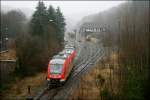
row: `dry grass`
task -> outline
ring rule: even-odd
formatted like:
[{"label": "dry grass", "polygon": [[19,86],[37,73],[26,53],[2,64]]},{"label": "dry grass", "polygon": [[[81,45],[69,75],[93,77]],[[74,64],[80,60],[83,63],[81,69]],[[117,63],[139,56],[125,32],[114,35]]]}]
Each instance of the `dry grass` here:
[{"label": "dry grass", "polygon": [[8,52],[1,53],[0,56],[0,60],[12,60],[16,59],[16,51],[14,49],[10,49],[9,51],[8,49]]},{"label": "dry grass", "polygon": [[11,87],[11,88],[6,90],[2,92],[2,99],[0,100],[11,100],[19,98],[21,99],[25,99],[25,98],[28,94],[28,90],[27,88],[29,84],[31,87],[31,95],[35,93],[39,88],[40,87],[42,86],[45,80],[45,73],[40,73],[35,76],[33,77],[28,77],[21,80],[17,80]]},{"label": "dry grass", "polygon": [[[109,60],[109,63],[106,59],[103,64],[101,63],[99,63],[95,66],[93,66],[93,69],[92,69],[87,72],[81,77],[80,82],[77,89],[75,90],[73,94],[70,95],[69,99],[76,100],[103,100],[100,98],[102,98],[100,94],[101,94],[101,91],[105,90],[103,89],[108,89],[109,92],[113,94],[117,94],[118,92],[118,83],[119,85],[118,79],[117,68],[119,66],[114,65],[113,67],[115,68],[111,69],[109,65],[113,62]],[[115,65],[117,62],[116,58],[117,60],[116,54],[115,54],[114,54],[109,57],[114,57],[114,55],[115,55]]]},{"label": "dry grass", "polygon": [[77,88],[74,92],[73,95],[71,95],[69,99],[72,99],[77,100],[75,99],[82,100],[97,100],[99,95],[99,88],[97,87],[95,77],[96,77],[98,73],[94,73],[98,71],[95,70],[95,68],[93,69],[88,72],[83,76],[82,77],[80,80],[80,82]]}]

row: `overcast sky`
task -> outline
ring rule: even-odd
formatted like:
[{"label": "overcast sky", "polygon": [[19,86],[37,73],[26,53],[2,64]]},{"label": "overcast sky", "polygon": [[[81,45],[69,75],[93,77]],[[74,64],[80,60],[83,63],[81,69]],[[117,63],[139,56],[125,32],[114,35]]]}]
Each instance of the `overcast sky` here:
[{"label": "overcast sky", "polygon": [[[71,27],[71,28],[80,20],[85,16],[90,15],[88,14],[93,14],[98,13],[102,11],[107,10],[113,7],[125,2],[126,1],[44,1],[44,2],[47,8],[50,5],[54,6],[55,9],[58,5],[61,9],[61,10],[63,13],[66,19],[67,25],[67,27]],[[34,11],[36,6],[37,6],[38,1],[1,1],[1,9],[5,11],[10,11],[12,9],[19,9],[23,12],[25,13],[28,18],[32,15]]]}]

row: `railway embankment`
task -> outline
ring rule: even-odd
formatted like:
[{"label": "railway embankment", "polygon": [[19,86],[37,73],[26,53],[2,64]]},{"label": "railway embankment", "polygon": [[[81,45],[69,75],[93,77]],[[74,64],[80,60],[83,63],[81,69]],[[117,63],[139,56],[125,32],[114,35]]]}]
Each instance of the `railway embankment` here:
[{"label": "railway embankment", "polygon": [[[24,100],[28,95],[32,95],[36,93],[39,89],[39,88],[43,86],[43,84],[45,81],[45,72],[41,72],[43,73],[39,73],[34,76],[27,77],[23,79],[16,78],[14,81],[13,79],[13,83],[9,84],[9,88],[5,89],[2,91],[1,92],[1,100]],[[30,92],[29,94],[28,88],[30,85]]]},{"label": "railway embankment", "polygon": [[120,91],[118,90],[119,84],[119,67],[117,61],[117,53],[112,52],[111,54],[103,59],[102,59],[95,65],[89,70],[87,70],[87,72],[81,76],[80,81],[77,87],[72,94],[71,93],[68,99],[77,100],[75,99],[88,100],[99,100],[110,99],[116,95]]}]

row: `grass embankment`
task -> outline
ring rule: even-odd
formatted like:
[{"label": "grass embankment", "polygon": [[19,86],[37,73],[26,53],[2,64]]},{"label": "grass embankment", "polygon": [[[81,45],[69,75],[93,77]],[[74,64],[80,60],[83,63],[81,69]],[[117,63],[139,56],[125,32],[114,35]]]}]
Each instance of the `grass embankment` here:
[{"label": "grass embankment", "polygon": [[[35,93],[38,88],[42,86],[45,80],[45,74],[46,76],[45,72],[42,72],[31,76],[27,76],[23,78],[19,77],[21,76],[16,75],[15,71],[14,73],[10,73],[9,75],[9,79],[5,83],[1,84],[0,92],[0,96],[1,100],[17,100],[15,99],[20,100],[25,99],[26,96],[27,98],[28,92],[28,87],[30,84],[31,90],[31,95]],[[0,54],[0,60],[16,60],[16,50],[14,49],[10,49],[6,52],[4,52]]]},{"label": "grass embankment", "polygon": [[110,57],[116,58],[115,59],[113,62],[114,64],[112,65],[112,61],[108,61],[108,59],[104,59],[102,60],[104,61],[100,62],[94,66],[93,67],[93,68],[89,70],[81,77],[80,82],[77,89],[76,89],[72,95],[70,95],[69,99],[72,99],[77,100],[75,99],[82,100],[107,100],[111,100],[112,96],[117,95],[118,91],[119,91],[118,88],[119,84],[118,79],[119,81],[119,76],[118,74],[119,68],[117,64],[117,56],[116,54],[112,54]]},{"label": "grass embankment", "polygon": [[31,95],[35,94],[38,89],[42,86],[45,80],[45,75],[46,75],[43,71],[43,73],[36,74],[36,75],[31,77],[27,77],[23,79],[17,79],[12,83],[10,84],[12,85],[8,86],[10,87],[2,91],[1,96],[1,100],[17,100],[15,99],[23,100],[29,95],[28,92],[28,87],[30,84],[31,88]]}]

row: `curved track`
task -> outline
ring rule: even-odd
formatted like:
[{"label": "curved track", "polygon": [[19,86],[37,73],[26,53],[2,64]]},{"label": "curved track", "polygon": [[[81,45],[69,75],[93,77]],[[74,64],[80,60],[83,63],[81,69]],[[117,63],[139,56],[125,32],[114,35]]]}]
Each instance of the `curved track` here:
[{"label": "curved track", "polygon": [[48,89],[48,87],[46,87],[42,90],[41,90],[39,94],[34,97],[34,100],[54,100],[52,99],[57,100],[66,100],[70,93],[71,94],[73,92],[73,88],[80,76],[80,75],[88,69],[88,67],[92,67],[90,66],[94,64],[99,60],[99,58],[104,56],[104,50],[97,45],[90,42],[85,42],[81,44],[80,43],[80,48],[79,53],[81,54],[77,56],[79,57],[75,60],[74,64],[74,68],[72,69],[72,73],[70,75],[68,79],[64,85],[65,86],[53,88]]}]

